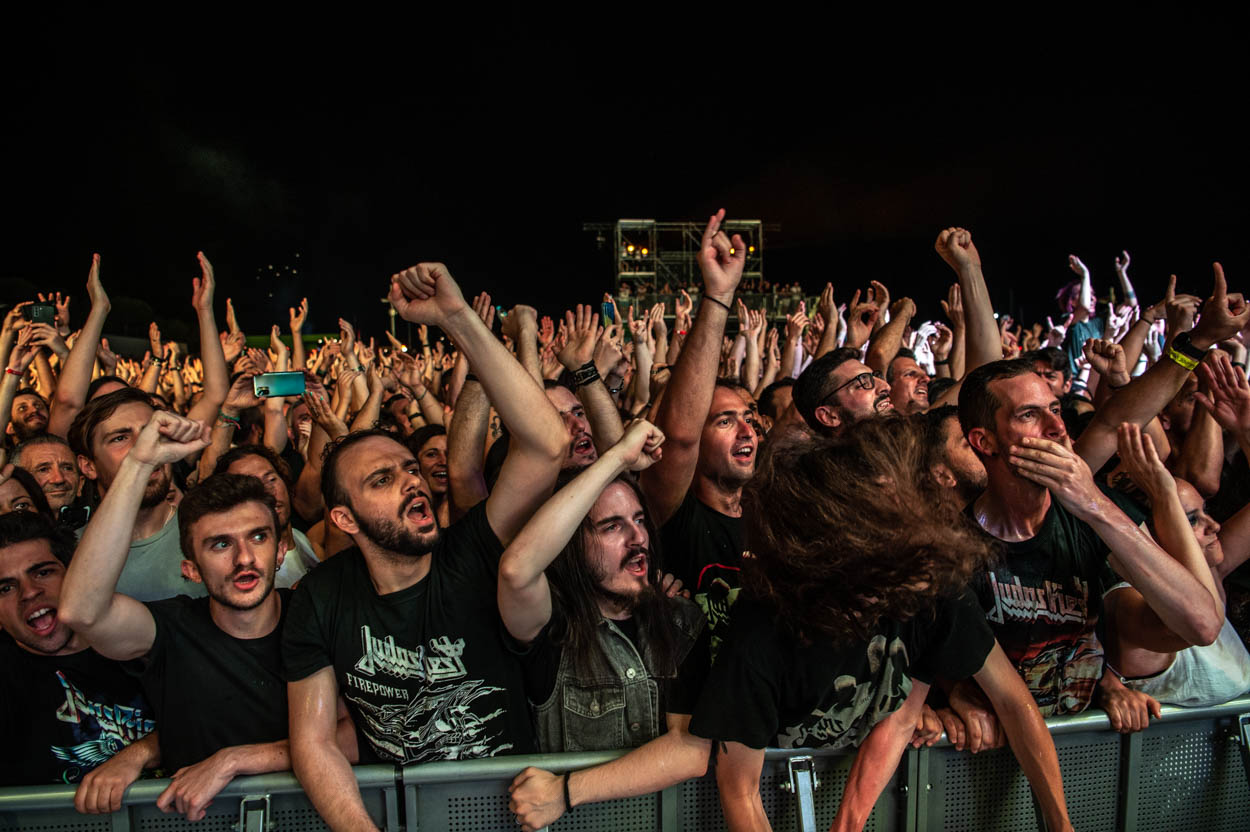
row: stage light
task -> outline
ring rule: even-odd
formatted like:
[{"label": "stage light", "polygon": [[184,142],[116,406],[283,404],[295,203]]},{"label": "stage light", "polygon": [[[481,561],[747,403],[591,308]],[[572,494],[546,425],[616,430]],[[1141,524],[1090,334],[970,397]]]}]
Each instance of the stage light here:
[{"label": "stage light", "polygon": [[755,248],[753,245],[748,247],[748,251],[749,253],[753,253],[755,252]]},{"label": "stage light", "polygon": [[635,246],[631,244],[627,245],[627,249],[626,249],[628,253],[633,253],[635,250]]}]

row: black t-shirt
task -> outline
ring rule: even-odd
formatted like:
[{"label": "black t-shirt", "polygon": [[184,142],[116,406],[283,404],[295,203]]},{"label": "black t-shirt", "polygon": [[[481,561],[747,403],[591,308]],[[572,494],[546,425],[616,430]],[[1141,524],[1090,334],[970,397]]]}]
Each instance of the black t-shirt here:
[{"label": "black t-shirt", "polygon": [[153,712],[135,680],[120,663],[105,658],[89,649],[65,656],[39,656],[17,646],[6,634],[0,634],[0,731],[5,752],[0,755],[0,786],[79,782],[82,777],[125,746],[151,732],[155,726]]},{"label": "black t-shirt", "polygon": [[[704,626],[689,651],[679,664],[676,677],[656,679],[660,692],[660,708],[663,713],[692,714],[710,666],[710,633]],[[555,616],[528,647],[520,650],[527,695],[532,703],[541,704],[549,700],[553,692],[564,647],[555,642],[551,635],[553,629],[558,629]],[[639,647],[638,624],[632,617],[614,622],[635,647]]]},{"label": "black t-shirt", "polygon": [[[1102,609],[1101,589],[1107,573],[1108,547],[1091,527],[1071,514],[1055,499],[1034,538],[1012,543],[998,541],[1004,553],[998,561],[974,579],[973,586],[995,636],[1026,682],[1044,717],[1081,712],[1088,706],[1104,665],[1104,652],[1095,632]],[[1120,506],[1129,505],[1129,498],[1107,487],[1102,490]],[[972,504],[966,513],[976,523]]]},{"label": "black t-shirt", "polygon": [[333,666],[340,693],[345,697],[357,729],[361,761],[407,763],[487,757],[503,753],[534,753],[536,746],[519,662],[506,646],[496,603],[498,562],[503,548],[487,521],[485,503],[481,503],[445,531],[432,554],[429,574],[412,587],[383,596],[377,595],[362,552],[356,547],[336,555],[308,574],[297,588],[283,643],[286,678],[296,682],[327,666]]},{"label": "black t-shirt", "polygon": [[744,600],[735,605],[730,631],[708,677],[690,724],[691,734],[716,741],[735,741],[752,748],[844,747],[861,744],[873,726],[900,707],[912,689],[912,679],[931,684],[936,675],[958,680],[979,672],[995,642],[975,599],[968,593],[957,599],[940,600],[932,615],[921,615],[904,622],[881,620],[872,639],[837,645],[826,642],[803,643],[780,624],[775,609],[762,601]]},{"label": "black t-shirt", "polygon": [[152,648],[142,660],[140,682],[154,708],[160,728],[159,739],[163,768],[171,773],[201,761],[224,747],[284,740],[288,735],[286,684],[282,674],[281,633],[291,601],[291,590],[277,589],[281,605],[281,619],[272,633],[257,639],[237,639],[222,631],[211,619],[208,598],[177,597],[146,603],[156,623],[156,635]]},{"label": "black t-shirt", "polygon": [[730,609],[738,597],[742,559],[745,548],[745,531],[742,518],[724,515],[701,502],[691,489],[675,513],[661,529],[663,569],[679,578],[705,615],[710,633],[710,656],[713,660],[728,631]]}]

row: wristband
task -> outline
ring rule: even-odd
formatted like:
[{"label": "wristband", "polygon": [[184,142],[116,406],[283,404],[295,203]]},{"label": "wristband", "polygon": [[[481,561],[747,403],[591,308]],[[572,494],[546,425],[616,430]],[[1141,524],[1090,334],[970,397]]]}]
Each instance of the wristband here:
[{"label": "wristband", "polygon": [[1235,367],[1239,367],[1244,370],[1248,369],[1247,368],[1247,364],[1244,362],[1240,362],[1234,361],[1230,364]]},{"label": "wristband", "polygon": [[1195,370],[1200,362],[1183,353],[1176,350],[1173,346],[1168,346],[1166,353],[1168,358],[1189,372]]},{"label": "wristband", "polygon": [[1107,384],[1108,388],[1112,390],[1118,390],[1128,386],[1129,383],[1127,382],[1124,384],[1117,385],[1113,384],[1108,381]]},{"label": "wristband", "polygon": [[467,373],[465,379],[465,383],[468,383],[470,381],[475,382],[480,384],[480,381],[475,374],[471,373]]},{"label": "wristband", "polygon": [[14,369],[10,367],[6,367],[5,370],[6,373],[20,378],[23,376],[23,373]]},{"label": "wristband", "polygon": [[572,373],[575,388],[580,388],[600,380],[600,376],[592,359]]},{"label": "wristband", "polygon": [[1195,347],[1192,343],[1190,332],[1183,332],[1176,335],[1172,340],[1172,347],[1195,362],[1200,363],[1206,355],[1206,351]]},{"label": "wristband", "polygon": [[223,411],[219,410],[218,419],[232,424],[236,427],[241,426],[240,418],[226,414]]},{"label": "wristband", "polygon": [[570,772],[565,772],[563,779],[563,794],[566,810],[570,812],[572,808],[569,787],[569,780]]},{"label": "wristband", "polygon": [[731,307],[727,304],[709,295],[705,295],[703,299],[717,304],[724,308],[728,313],[732,313]]},{"label": "wristband", "polygon": [[948,359],[936,360],[936,358],[934,362],[935,366],[940,365],[948,365],[950,362],[949,357]]}]

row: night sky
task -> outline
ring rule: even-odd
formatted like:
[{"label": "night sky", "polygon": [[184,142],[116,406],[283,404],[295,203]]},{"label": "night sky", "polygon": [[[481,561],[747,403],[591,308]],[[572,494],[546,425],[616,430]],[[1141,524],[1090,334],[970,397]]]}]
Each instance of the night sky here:
[{"label": "night sky", "polygon": [[[1173,271],[1187,291],[1208,292],[1211,260],[1221,259],[1232,282],[1247,287],[1244,139],[1233,126],[1246,98],[1215,65],[1199,84],[1164,71],[1144,47],[1091,81],[1068,53],[1047,55],[1026,84],[1009,81],[995,58],[954,64],[941,49],[901,62],[902,46],[812,49],[787,35],[786,20],[758,29],[739,20],[732,48],[653,23],[632,29],[626,10],[578,22],[516,6],[498,14],[473,9],[454,22],[352,15],[333,19],[231,17],[205,24],[165,18],[44,13],[9,30],[4,60],[10,126],[4,135],[7,230],[0,289],[6,304],[31,286],[69,290],[80,316],[90,252],[100,250],[114,309],[107,332],[141,334],[150,314],[174,337],[185,337],[196,249],[203,249],[217,266],[219,309],[233,295],[245,331],[259,335],[302,294],[312,299],[312,331],[327,331],[340,313],[378,336],[387,322],[381,298],[390,272],[423,259],[445,260],[468,293],[487,288],[502,305],[528,300],[551,314],[610,287],[613,266],[581,224],[630,217],[700,220],[716,209],[782,226],[767,239],[764,274],[774,281],[800,281],[812,292],[832,279],[840,302],[873,277],[917,299],[922,317],[932,317],[952,275],[931,250],[938,228],[955,223],[973,230],[997,307],[1034,319],[1049,313],[1071,251],[1086,259],[1102,292],[1114,279],[1113,256],[1127,247],[1141,299],[1152,303]],[[982,76],[965,85],[969,66]]]}]

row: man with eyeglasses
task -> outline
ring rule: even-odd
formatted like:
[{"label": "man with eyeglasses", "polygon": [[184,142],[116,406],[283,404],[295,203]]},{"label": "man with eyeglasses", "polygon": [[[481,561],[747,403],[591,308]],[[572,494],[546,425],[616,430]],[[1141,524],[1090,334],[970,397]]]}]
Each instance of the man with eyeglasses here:
[{"label": "man with eyeglasses", "polygon": [[848,426],[872,417],[894,412],[890,385],[860,360],[860,350],[852,348],[838,348],[811,362],[799,377],[794,386],[793,399],[796,407],[813,431],[831,438],[840,435]]}]

